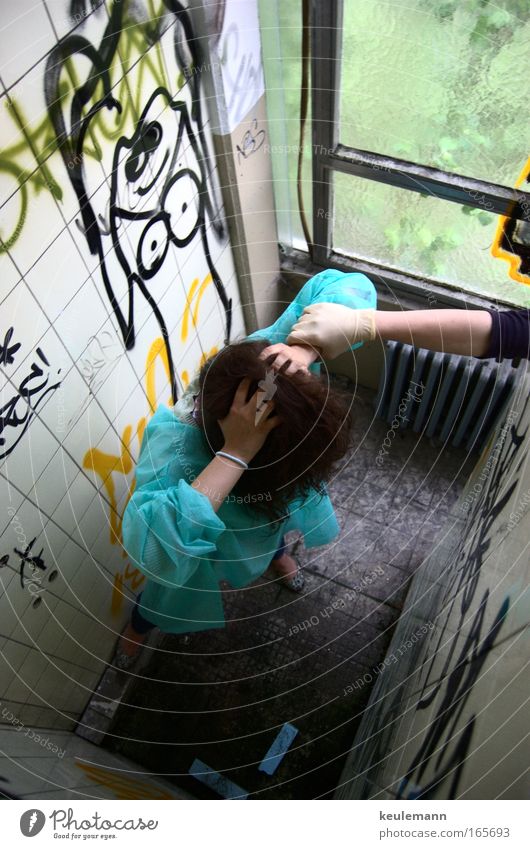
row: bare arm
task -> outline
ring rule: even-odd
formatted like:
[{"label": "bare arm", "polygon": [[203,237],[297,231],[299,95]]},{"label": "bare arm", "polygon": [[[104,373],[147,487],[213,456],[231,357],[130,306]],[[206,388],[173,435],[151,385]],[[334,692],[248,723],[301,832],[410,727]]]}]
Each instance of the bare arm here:
[{"label": "bare arm", "polygon": [[425,348],[456,354],[482,356],[486,354],[489,346],[492,323],[491,315],[485,310],[448,309],[401,311],[375,311],[376,334],[385,340],[394,340]]}]

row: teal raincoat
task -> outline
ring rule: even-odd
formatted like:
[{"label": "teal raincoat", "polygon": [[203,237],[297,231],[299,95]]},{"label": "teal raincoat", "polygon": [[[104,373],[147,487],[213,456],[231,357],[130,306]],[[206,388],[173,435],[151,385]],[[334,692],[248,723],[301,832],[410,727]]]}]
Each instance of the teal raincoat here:
[{"label": "teal raincoat", "polygon": [[[200,429],[192,419],[193,395],[198,392],[197,375],[174,408],[160,405],[145,429],[136,471],[136,486],[123,517],[123,543],[132,563],[147,576],[139,606],[141,615],[167,633],[183,633],[223,627],[225,622],[220,582],[225,580],[233,589],[248,585],[265,572],[285,533],[295,529],[303,534],[306,547],[320,546],[336,538],[339,529],[329,497],[313,491],[305,500],[295,500],[289,504],[289,518],[273,524],[234,495],[228,496],[216,513],[207,497],[189,485],[210,462],[213,456]],[[376,294],[372,282],[363,274],[325,270],[308,281],[290,305],[273,325],[250,335],[248,339],[266,339],[273,343],[284,342],[306,306],[319,302],[339,303],[356,309],[376,307]],[[318,373],[319,367],[316,363],[310,369]]]}]

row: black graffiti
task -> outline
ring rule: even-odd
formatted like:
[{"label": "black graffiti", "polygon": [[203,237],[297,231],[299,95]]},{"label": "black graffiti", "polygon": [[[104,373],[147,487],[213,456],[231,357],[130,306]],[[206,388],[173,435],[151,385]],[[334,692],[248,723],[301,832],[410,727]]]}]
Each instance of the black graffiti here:
[{"label": "black graffiti", "polygon": [[26,563],[30,565],[35,569],[47,570],[42,556],[44,549],[42,548],[38,555],[32,554],[31,553],[32,548],[36,540],[35,536],[22,552],[15,548],[14,551],[21,559],[20,566],[20,582],[23,589],[24,585],[24,580],[25,576],[24,572]]},{"label": "black graffiti", "polygon": [[240,162],[240,157],[247,159],[259,150],[263,144],[265,139],[265,133],[264,129],[258,130],[258,123],[256,118],[253,119],[251,129],[246,131],[240,145],[237,145],[238,157],[238,162]]},{"label": "black graffiti", "polygon": [[[60,386],[61,380],[49,384],[50,374],[45,372],[38,362],[32,362],[29,373],[21,381],[16,392],[12,396],[0,409],[0,460],[9,455],[20,441],[34,417],[37,410],[48,395]],[[48,360],[40,347],[37,347],[36,353],[41,362],[50,367]],[[18,351],[20,345],[11,347],[11,352],[16,347]],[[58,368],[57,375],[62,371]],[[11,435],[12,440],[8,441]]]},{"label": "black graffiti", "polygon": [[8,365],[13,363],[15,354],[21,348],[21,343],[16,343],[10,346],[10,342],[15,328],[10,327],[5,335],[3,344],[0,344],[0,365]]},{"label": "black graffiti", "polygon": [[[456,730],[474,686],[497,639],[510,608],[510,600],[507,596],[500,605],[486,634],[482,634],[489,601],[489,590],[485,591],[477,605],[476,594],[481,570],[487,558],[493,554],[492,547],[499,517],[511,499],[518,483],[518,474],[526,452],[520,450],[526,439],[528,427],[520,431],[520,422],[524,419],[529,402],[527,398],[519,415],[519,424],[510,426],[501,452],[492,467],[489,479],[481,498],[476,501],[467,518],[463,539],[456,540],[444,566],[447,589],[439,607],[446,610],[444,622],[438,630],[437,640],[417,704],[417,711],[424,711],[439,697],[439,704],[421,745],[406,771],[399,787],[398,798],[436,798],[443,782],[450,781],[445,797],[455,799],[465,759],[470,753],[473,733],[476,723],[475,713],[467,717],[459,734]],[[449,641],[449,649],[441,672],[434,668],[440,646]],[[447,626],[454,618],[456,601],[461,598],[459,619],[452,637],[447,636]],[[457,651],[471,609],[476,611],[461,649]],[[423,780],[429,767],[434,771],[428,781]]]},{"label": "black graffiti", "polygon": [[[13,552],[20,558],[19,574],[21,587],[24,588],[25,584],[25,568],[27,564],[33,568],[33,578],[35,575],[35,570],[38,569],[45,571],[47,567],[42,556],[44,551],[43,547],[38,554],[32,553],[32,549],[38,537],[34,537],[25,547],[22,552],[14,546]],[[9,554],[5,554],[0,559],[0,567],[10,566],[9,559]]]},{"label": "black graffiti", "polygon": [[[48,112],[65,165],[79,204],[82,231],[92,254],[98,257],[103,286],[117,320],[126,351],[135,346],[134,292],[139,291],[148,303],[159,325],[167,353],[173,398],[177,399],[177,385],[170,341],[170,330],[148,283],[161,269],[169,253],[169,247],[182,248],[197,238],[225,315],[225,344],[230,340],[232,306],[212,259],[206,220],[219,238],[225,234],[220,205],[216,200],[201,108],[201,73],[192,71],[201,67],[199,47],[188,12],[178,0],[164,0],[167,11],[174,17],[174,46],[176,61],[186,80],[191,96],[190,111],[185,100],[175,100],[169,91],[161,86],[151,93],[131,137],[120,137],[114,151],[110,194],[104,223],[93,207],[84,167],[84,145],[96,115],[104,109],[121,114],[123,107],[111,91],[110,68],[116,55],[123,26],[123,3],[114,3],[101,43],[97,47],[81,34],[73,34],[63,39],[51,53],[47,62],[45,92]],[[61,72],[75,55],[81,55],[91,63],[85,81],[74,91],[69,111],[69,130],[61,106],[65,99],[59,95]],[[120,289],[115,266],[110,271],[109,246],[102,238],[110,238],[113,256],[117,258],[124,278],[123,293]],[[158,117],[168,106],[175,119],[174,131],[167,133]],[[149,31],[150,47],[160,40],[163,26],[162,15]],[[193,166],[184,168],[182,152],[185,147],[191,149]],[[94,104],[89,106],[99,85],[104,95]],[[71,6],[79,11],[79,4],[74,2]]]},{"label": "black graffiti", "polygon": [[436,798],[441,784],[447,779],[451,778],[451,783],[448,793],[448,798],[455,798],[462,771],[469,749],[476,721],[474,714],[467,722],[456,742],[450,759],[446,762],[436,775],[425,787],[410,789],[406,793],[408,778],[403,779],[400,784],[397,796],[399,798],[417,799]]},{"label": "black graffiti", "polygon": [[[504,251],[518,258],[520,262],[518,270],[521,275],[530,276],[530,247],[525,231],[530,219],[530,206],[527,199],[521,194],[518,201],[514,203],[508,216],[503,219],[502,232],[500,240],[500,245]],[[530,192],[530,175],[528,175],[522,187],[526,192]]]},{"label": "black graffiti", "polygon": [[471,715],[451,751],[450,746],[467,701],[487,659],[509,610],[509,598],[505,598],[497,612],[493,624],[481,642],[481,634],[489,595],[486,591],[476,612],[457,661],[446,678],[443,696],[435,716],[430,724],[423,742],[406,774],[399,795],[406,795],[407,783],[414,777],[415,784],[421,781],[433,758],[435,774],[422,788],[421,793],[415,792],[414,798],[434,798],[442,782],[454,772],[448,798],[455,798],[461,767],[468,753],[476,717]]}]

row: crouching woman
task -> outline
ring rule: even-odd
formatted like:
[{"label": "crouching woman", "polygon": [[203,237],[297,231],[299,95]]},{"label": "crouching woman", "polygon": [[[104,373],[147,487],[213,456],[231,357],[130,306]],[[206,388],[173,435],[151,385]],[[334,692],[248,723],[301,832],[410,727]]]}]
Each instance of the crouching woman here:
[{"label": "crouching woman", "polygon": [[280,369],[273,370],[272,361],[282,353],[284,340],[308,303],[334,300],[356,309],[375,305],[375,291],[365,275],[325,272],[309,281],[275,324],[241,342],[227,346],[207,362],[173,410],[161,405],[146,427],[136,471],[135,489],[123,516],[123,543],[132,563],[148,578],[119,642],[115,664],[125,669],[132,665],[147,634],[155,626],[168,633],[186,633],[225,626],[221,581],[236,589],[250,584],[272,566],[290,589],[300,591],[303,585],[299,563],[285,551],[284,535],[295,528],[303,534],[306,547],[321,546],[335,538],[339,529],[324,483],[349,448],[350,399],[342,396],[320,377],[313,349],[284,346],[290,357]]}]

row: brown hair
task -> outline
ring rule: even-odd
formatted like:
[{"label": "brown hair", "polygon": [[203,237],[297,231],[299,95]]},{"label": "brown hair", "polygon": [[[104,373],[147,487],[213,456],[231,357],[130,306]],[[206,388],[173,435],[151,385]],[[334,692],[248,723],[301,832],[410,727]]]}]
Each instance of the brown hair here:
[{"label": "brown hair", "polygon": [[[272,520],[286,517],[288,504],[296,498],[307,496],[311,488],[322,492],[322,484],[331,475],[333,464],[343,457],[350,444],[351,417],[350,413],[351,399],[331,387],[317,375],[300,372],[290,375],[275,371],[274,414],[281,416],[282,422],[269,433],[263,446],[253,459],[232,493]],[[218,421],[228,414],[237,388],[244,377],[251,378],[248,399],[253,395],[271,367],[257,356],[271,343],[265,340],[236,343],[229,345],[203,365],[199,376],[200,396],[200,421],[213,454],[222,448],[224,440]]]}]

